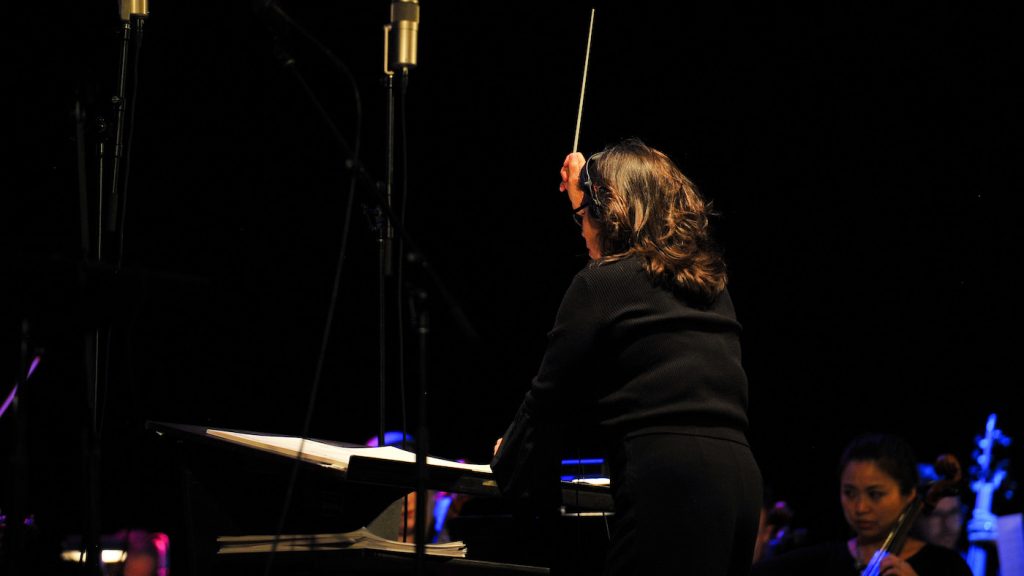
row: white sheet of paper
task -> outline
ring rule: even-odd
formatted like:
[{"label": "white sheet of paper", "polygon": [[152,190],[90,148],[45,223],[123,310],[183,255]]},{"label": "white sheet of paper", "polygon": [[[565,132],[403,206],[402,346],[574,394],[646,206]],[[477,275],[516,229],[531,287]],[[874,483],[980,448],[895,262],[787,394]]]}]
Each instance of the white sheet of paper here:
[{"label": "white sheet of paper", "polygon": [[[385,460],[415,463],[416,453],[391,446],[379,447],[343,447],[314,440],[295,437],[235,432],[225,430],[207,429],[209,435],[249,446],[262,446],[278,453],[285,453],[293,456],[301,451],[303,458],[343,470],[347,470],[351,456],[360,456]],[[480,473],[492,474],[489,464],[467,464],[428,456],[427,463],[433,466],[441,466],[467,470]]]}]

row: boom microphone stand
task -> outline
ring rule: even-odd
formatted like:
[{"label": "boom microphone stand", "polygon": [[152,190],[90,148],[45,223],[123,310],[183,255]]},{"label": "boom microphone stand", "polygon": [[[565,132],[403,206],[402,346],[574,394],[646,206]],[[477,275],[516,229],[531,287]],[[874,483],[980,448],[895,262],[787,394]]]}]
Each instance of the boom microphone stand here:
[{"label": "boom microphone stand", "polygon": [[[100,142],[98,158],[98,220],[95,257],[100,269],[110,257],[104,253],[103,237],[107,232],[117,238],[123,231],[123,215],[119,217],[125,198],[127,169],[131,139],[125,140],[126,129],[130,131],[131,114],[126,121],[126,111],[134,105],[134,89],[130,99],[128,93],[129,80],[134,84],[138,75],[129,76],[130,46],[134,43],[136,64],[142,36],[143,21],[148,14],[148,0],[120,0],[121,36],[116,93],[111,99],[115,120],[111,179],[109,191],[104,188],[105,142]],[[87,409],[85,440],[85,482],[88,501],[85,536],[83,540],[87,573],[99,575],[103,573],[100,544],[101,531],[99,492],[101,455],[100,384],[109,382],[109,363],[112,327],[108,325],[102,329],[96,328],[86,339],[85,346]],[[83,253],[86,259],[90,257],[87,231],[83,230]],[[120,241],[117,246],[115,273],[120,267],[122,246]],[[80,171],[81,179],[85,171]]]},{"label": "boom microphone stand", "polygon": [[[275,52],[283,67],[294,76],[296,82],[323,118],[330,131],[345,154],[344,167],[352,173],[352,195],[359,191],[355,184],[359,183],[385,218],[397,241],[408,248],[408,261],[419,269],[453,316],[457,325],[470,340],[477,341],[479,336],[460,307],[431,266],[394,212],[381,184],[370,175],[358,157],[358,146],[351,147],[295,65],[295,60],[281,44],[272,22],[268,17],[268,27],[275,40]],[[428,332],[425,315],[418,315],[418,330],[421,346],[421,369],[420,420],[421,440],[417,442],[417,500],[424,503],[417,514],[417,573],[423,573],[422,563],[425,552],[425,514],[427,444],[426,440],[425,367],[426,363],[425,344]],[[389,62],[401,71],[403,80],[409,69],[415,65],[415,44],[409,45],[410,37],[414,40],[418,21],[418,3],[413,0],[400,0],[392,3],[392,27],[401,31],[397,37],[406,40],[397,42],[398,50],[391,53],[411,55],[413,59],[405,64]],[[321,50],[352,84],[358,101],[358,90],[351,72],[333,53],[283,11],[273,0],[262,0],[257,5],[257,12],[264,17],[275,15]],[[293,488],[296,467],[293,472],[279,525],[283,528]],[[276,538],[266,565],[266,573],[270,574],[276,543]],[[340,276],[340,263],[344,262],[345,246],[343,241],[335,282]],[[314,381],[313,398],[319,378],[319,371]],[[343,238],[347,233],[347,216]],[[333,315],[333,305],[327,319]],[[385,437],[382,429],[380,438]],[[425,291],[416,291],[425,295]]]}]

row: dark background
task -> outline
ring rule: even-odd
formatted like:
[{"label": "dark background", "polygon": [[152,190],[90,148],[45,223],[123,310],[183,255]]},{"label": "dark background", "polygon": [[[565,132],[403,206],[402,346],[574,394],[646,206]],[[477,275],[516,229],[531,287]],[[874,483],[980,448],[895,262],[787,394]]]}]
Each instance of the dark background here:
[{"label": "dark background", "polygon": [[[1019,388],[1021,257],[1016,196],[1019,186],[1019,19],[1014,7],[852,5],[829,8],[702,6],[605,1],[598,3],[579,147],[585,155],[632,135],[668,153],[715,204],[715,232],[727,255],[750,383],[750,439],[767,481],[817,536],[841,532],[833,464],[853,434],[881,429],[907,435],[923,462],[950,451],[968,468],[974,443],[991,412],[1015,443],[999,452],[1018,470],[1024,433]],[[379,429],[378,247],[366,217],[367,187],[361,184],[347,229],[345,216],[351,181],[344,151],[305,92],[276,56],[283,48],[350,146],[357,130],[352,84],[310,40],[244,3],[152,2],[141,51],[123,240],[107,237],[106,249],[124,260],[117,281],[83,266],[74,105],[84,110],[90,225],[95,233],[97,116],[109,118],[118,56],[116,3],[17,9],[12,19],[26,34],[9,38],[8,167],[4,177],[5,279],[2,393],[18,378],[22,320],[30,322],[29,348],[46,350],[26,398],[33,428],[30,507],[51,510],[53,525],[72,532],[82,521],[81,431],[86,393],[82,340],[92,330],[110,328],[111,378],[99,391],[105,531],[128,525],[162,530],[177,513],[169,461],[150,450],[144,423],[151,420],[300,434],[310,399],[342,241],[347,238],[344,267],[309,433],[316,437],[362,443]],[[430,453],[485,463],[529,383],[562,292],[587,256],[557,186],[562,158],[571,151],[591,5],[424,1],[419,41],[420,65],[411,73],[406,96],[408,180],[406,228],[452,298],[414,268],[403,267],[403,280],[427,291],[431,320],[428,349]],[[372,179],[383,180],[386,126],[381,43],[388,2],[282,3],[282,7],[350,69],[362,104],[361,159]],[[406,325],[387,318],[388,429],[401,427],[398,336],[403,335],[409,427],[414,426],[418,343]],[[1020,500],[999,496],[997,513],[1020,512]],[[5,450],[12,451],[12,424],[3,421]],[[461,310],[476,335],[456,319]]]}]

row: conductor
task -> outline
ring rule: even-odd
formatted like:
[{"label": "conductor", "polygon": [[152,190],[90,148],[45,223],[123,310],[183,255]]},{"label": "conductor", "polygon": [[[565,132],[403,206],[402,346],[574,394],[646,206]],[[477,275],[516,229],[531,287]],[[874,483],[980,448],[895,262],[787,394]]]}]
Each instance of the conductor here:
[{"label": "conductor", "polygon": [[740,354],[740,329],[728,291],[726,265],[709,232],[709,208],[692,183],[664,153],[630,138],[585,159],[579,152],[567,155],[562,166],[560,190],[566,192],[589,253],[590,263],[574,277],[561,302],[539,369],[512,422],[496,445],[491,467],[503,494],[518,494],[529,489],[547,465],[560,436],[558,423],[575,414],[596,427],[609,469],[615,511],[605,574],[664,574],[739,575],[750,570],[762,497],[762,476],[746,440],[748,385]]}]

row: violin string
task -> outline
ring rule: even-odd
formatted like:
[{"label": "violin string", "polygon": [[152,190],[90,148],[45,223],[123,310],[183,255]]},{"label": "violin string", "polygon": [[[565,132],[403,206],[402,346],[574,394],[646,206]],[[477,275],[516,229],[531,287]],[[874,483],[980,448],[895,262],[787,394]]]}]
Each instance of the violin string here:
[{"label": "violin string", "polygon": [[588,69],[595,10],[592,8],[591,12],[584,66],[582,83],[579,102],[575,133],[572,151],[577,153],[578,149],[578,145],[584,98]]}]

